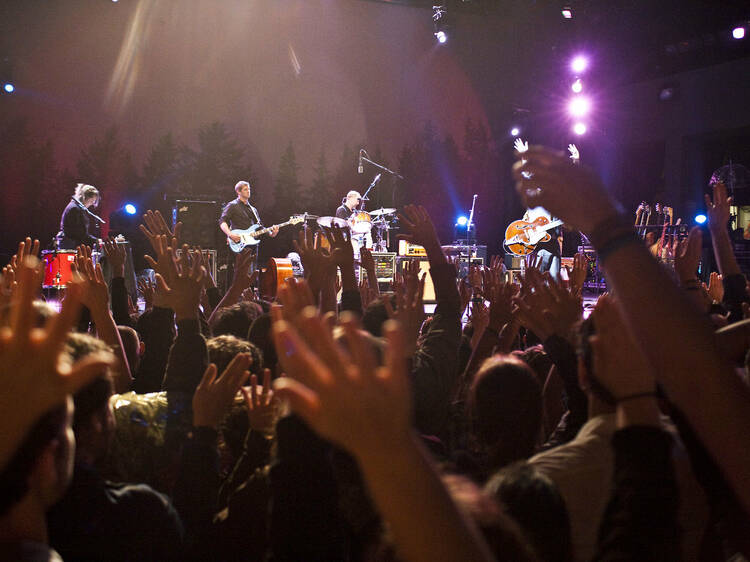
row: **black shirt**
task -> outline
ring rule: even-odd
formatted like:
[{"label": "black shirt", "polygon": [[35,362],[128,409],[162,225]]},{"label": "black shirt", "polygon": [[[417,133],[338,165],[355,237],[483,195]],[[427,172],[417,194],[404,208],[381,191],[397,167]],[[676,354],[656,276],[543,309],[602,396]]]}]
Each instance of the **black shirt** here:
[{"label": "black shirt", "polygon": [[342,204],[336,211],[335,216],[342,219],[347,220],[352,215],[353,211],[348,208],[347,206]]},{"label": "black shirt", "polygon": [[60,229],[63,235],[60,246],[65,249],[74,249],[80,245],[92,245],[97,242],[97,238],[90,235],[88,231],[90,222],[89,216],[85,209],[75,200],[71,200],[63,212],[60,225]]},{"label": "black shirt", "polygon": [[256,224],[260,223],[259,217],[255,208],[251,205],[243,202],[238,198],[228,203],[224,208],[219,222],[226,222],[232,230],[244,230]]}]

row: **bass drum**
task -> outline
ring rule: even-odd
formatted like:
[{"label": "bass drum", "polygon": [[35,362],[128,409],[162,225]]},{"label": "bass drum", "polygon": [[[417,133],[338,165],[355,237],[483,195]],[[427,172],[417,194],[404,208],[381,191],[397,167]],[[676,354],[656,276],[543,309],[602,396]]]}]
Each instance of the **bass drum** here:
[{"label": "bass drum", "polygon": [[275,299],[278,293],[278,289],[283,285],[286,280],[292,277],[303,277],[302,273],[301,264],[294,259],[286,258],[270,258],[266,267],[261,271],[259,284],[260,294],[263,299],[271,301]]},{"label": "bass drum", "polygon": [[73,279],[73,274],[71,264],[75,263],[76,251],[63,250],[57,251],[51,250],[44,250],[42,253],[42,260],[44,264],[44,277],[42,287],[46,289],[54,288],[59,289],[66,288],[67,284]]}]

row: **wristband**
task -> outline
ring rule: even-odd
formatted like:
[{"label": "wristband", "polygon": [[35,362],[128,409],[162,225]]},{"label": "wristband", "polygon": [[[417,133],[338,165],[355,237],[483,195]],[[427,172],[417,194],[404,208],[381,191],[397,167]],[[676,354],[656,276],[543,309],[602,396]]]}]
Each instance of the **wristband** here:
[{"label": "wristband", "polygon": [[616,398],[616,402],[619,403],[646,397],[656,397],[656,391],[646,391],[642,392],[628,395],[622,397]]}]

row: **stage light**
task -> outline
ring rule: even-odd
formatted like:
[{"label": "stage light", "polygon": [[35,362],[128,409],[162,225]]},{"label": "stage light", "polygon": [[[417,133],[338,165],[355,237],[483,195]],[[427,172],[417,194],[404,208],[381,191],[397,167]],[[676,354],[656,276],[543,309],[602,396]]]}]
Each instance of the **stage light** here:
[{"label": "stage light", "polygon": [[705,224],[707,220],[707,216],[702,213],[698,213],[694,218],[695,223],[700,224],[700,225]]},{"label": "stage light", "polygon": [[518,127],[513,127],[510,131],[511,136],[516,137],[520,134],[520,128]]},{"label": "stage light", "polygon": [[733,38],[739,40],[739,39],[743,39],[745,36],[745,28],[741,26],[740,26],[733,28],[732,34]]},{"label": "stage light", "polygon": [[15,89],[14,85],[11,83],[5,83],[3,87],[3,90],[7,93],[13,93]]},{"label": "stage light", "polygon": [[575,93],[579,93],[583,90],[583,86],[581,81],[580,78],[575,80],[575,81],[571,86],[571,90]]},{"label": "stage light", "polygon": [[588,60],[583,55],[578,55],[572,60],[571,64],[571,68],[573,72],[578,73],[585,71],[588,65]]},{"label": "stage light", "polygon": [[572,9],[569,7],[565,7],[561,9],[561,13],[564,19],[572,19],[573,15]]},{"label": "stage light", "polygon": [[461,216],[457,218],[456,224],[459,226],[466,226],[468,223],[468,218],[465,216]]},{"label": "stage light", "polygon": [[131,215],[135,215],[137,211],[137,210],[134,204],[129,203],[125,205],[124,209],[127,214]]},{"label": "stage light", "polygon": [[579,122],[575,124],[573,128],[573,132],[578,135],[582,135],[586,133],[587,129],[587,127],[584,123],[580,122]]},{"label": "stage light", "polygon": [[584,116],[589,113],[590,109],[590,100],[583,96],[577,96],[572,98],[569,104],[568,109],[571,115],[575,117],[580,117]]},{"label": "stage light", "polygon": [[443,31],[439,31],[435,33],[435,36],[440,44],[442,44],[446,43],[447,39],[447,34]]}]

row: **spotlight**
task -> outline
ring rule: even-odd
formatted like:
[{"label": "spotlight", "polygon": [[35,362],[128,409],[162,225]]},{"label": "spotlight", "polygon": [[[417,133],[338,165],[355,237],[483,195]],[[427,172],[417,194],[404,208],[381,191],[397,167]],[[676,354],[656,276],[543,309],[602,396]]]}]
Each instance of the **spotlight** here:
[{"label": "spotlight", "polygon": [[137,210],[134,204],[129,203],[124,206],[124,208],[125,212],[130,215],[135,215],[137,211]]},{"label": "spotlight", "polygon": [[578,135],[582,135],[586,133],[587,129],[587,127],[584,123],[580,122],[579,122],[575,124],[573,128],[573,132]]},{"label": "spotlight", "polygon": [[14,85],[11,83],[5,83],[3,87],[3,90],[7,93],[13,93],[15,89]]},{"label": "spotlight", "polygon": [[695,223],[700,224],[705,224],[707,220],[707,216],[706,215],[702,213],[698,213],[694,218]]},{"label": "spotlight", "polygon": [[739,40],[739,39],[743,39],[745,36],[745,28],[741,26],[740,26],[733,28],[732,34],[733,38]]},{"label": "spotlight", "polygon": [[572,9],[569,7],[564,7],[561,9],[561,13],[564,19],[572,19],[573,15]]},{"label": "spotlight", "polygon": [[579,93],[582,91],[583,87],[581,80],[579,78],[575,80],[575,81],[571,86],[571,90],[575,93]]},{"label": "spotlight", "polygon": [[571,69],[576,73],[580,73],[587,69],[588,64],[588,60],[582,55],[578,55],[572,60],[571,65]]},{"label": "spotlight", "polygon": [[461,216],[457,218],[456,224],[459,226],[466,226],[468,223],[468,218],[465,216]]},{"label": "spotlight", "polygon": [[432,17],[433,21],[433,31],[437,41],[441,44],[446,44],[448,37],[447,32],[449,32],[450,24],[448,20],[448,11],[446,5],[433,5],[433,13]]},{"label": "spotlight", "polygon": [[590,110],[590,101],[588,98],[581,96],[573,97],[569,103],[568,109],[571,115],[575,117],[581,117],[586,115]]},{"label": "spotlight", "polygon": [[510,131],[511,136],[516,137],[520,134],[520,130],[519,127],[513,127]]},{"label": "spotlight", "polygon": [[435,33],[435,36],[440,44],[444,44],[447,40],[447,36],[445,32],[443,31],[439,31]]}]

